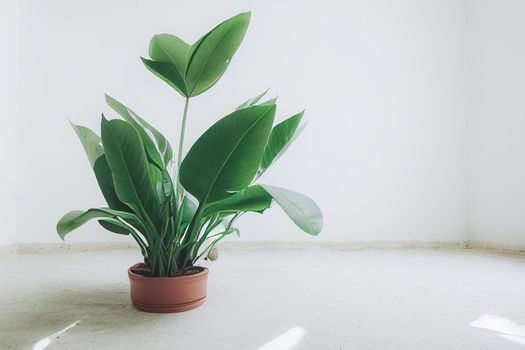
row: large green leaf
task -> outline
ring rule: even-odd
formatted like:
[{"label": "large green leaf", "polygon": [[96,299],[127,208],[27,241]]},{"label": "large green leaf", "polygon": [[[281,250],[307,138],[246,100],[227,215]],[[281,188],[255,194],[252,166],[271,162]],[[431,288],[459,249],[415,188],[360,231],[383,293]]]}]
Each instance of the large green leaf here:
[{"label": "large green leaf", "polygon": [[100,189],[109,207],[116,210],[129,211],[128,207],[118,199],[115,192],[111,170],[109,169],[100,137],[88,128],[71,123],[71,124],[78,136],[84,148],[94,172]]},{"label": "large green leaf", "polygon": [[231,59],[239,47],[243,39],[249,24],[250,18],[250,13],[242,13],[223,22],[206,34],[190,48],[190,55],[186,72],[185,79],[188,89],[188,96],[194,96],[199,95],[214,85],[224,73],[228,66]]},{"label": "large green leaf", "polygon": [[294,222],[297,226],[310,235],[316,235],[321,232],[323,225],[323,217],[319,207],[317,205],[312,199],[302,194],[282,188],[268,185],[261,185],[273,198],[283,210]]},{"label": "large green leaf", "polygon": [[259,185],[247,187],[246,188],[222,200],[208,204],[203,211],[204,216],[220,212],[259,212],[261,213],[268,208],[269,208],[272,202],[272,196]]},{"label": "large green leaf", "polygon": [[100,156],[104,154],[104,151],[100,137],[97,135],[90,129],[86,127],[74,124],[75,123],[69,122],[77,134],[84,148],[89,161],[92,167],[94,167],[96,161]]},{"label": "large green leaf", "polygon": [[102,116],[101,135],[109,167],[112,173],[116,192],[119,199],[133,209],[138,216],[144,219],[150,219],[152,224],[156,224],[160,215],[160,205],[156,194],[154,185],[151,180],[145,151],[140,137],[135,128],[128,123],[120,120],[113,120],[109,121]]},{"label": "large green leaf", "polygon": [[83,211],[78,210],[69,212],[62,217],[57,224],[57,231],[62,241],[66,235],[75,229],[81,226],[90,220],[102,218],[115,218],[119,217],[127,222],[140,231],[143,232],[144,228],[139,218],[131,213],[113,210],[108,208],[96,208]]},{"label": "large green leaf", "polygon": [[268,145],[267,143],[261,163],[259,172],[262,173],[286,150],[286,146],[291,142],[302,118],[304,113],[304,111],[289,118],[278,124],[273,128],[269,138]]},{"label": "large green leaf", "polygon": [[196,197],[202,205],[225,198],[232,192],[239,191],[250,184],[259,166],[271,129],[275,114],[275,105],[255,106],[236,111],[218,121],[205,132],[194,144],[181,164],[180,175],[180,180],[185,189]]},{"label": "large green leaf", "polygon": [[181,73],[175,64],[158,61],[154,61],[146,59],[141,57],[142,61],[148,70],[154,74],[173,88],[177,91],[183,96],[188,97],[189,95],[185,80],[182,73]]},{"label": "large green leaf", "polygon": [[185,42],[176,36],[171,34],[158,34],[153,37],[150,42],[149,51],[150,58],[155,61],[170,63],[174,64],[182,75],[185,75],[186,67],[190,45]]},{"label": "large green leaf", "polygon": [[95,176],[100,189],[109,207],[112,209],[124,211],[130,211],[129,207],[119,199],[116,193],[112,174],[107,161],[106,155],[104,154],[98,158],[95,162],[94,167]]},{"label": "large green leaf", "polygon": [[167,139],[155,128],[146,121],[140,117],[134,112],[119,101],[106,94],[105,97],[107,104],[128,122],[136,128],[142,139],[148,155],[160,168],[165,168],[165,165],[172,159],[172,149]]}]

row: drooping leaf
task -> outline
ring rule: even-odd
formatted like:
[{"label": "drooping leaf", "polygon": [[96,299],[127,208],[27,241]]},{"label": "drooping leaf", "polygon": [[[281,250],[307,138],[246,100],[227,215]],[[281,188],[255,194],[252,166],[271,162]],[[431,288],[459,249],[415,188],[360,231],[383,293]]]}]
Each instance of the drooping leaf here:
[{"label": "drooping leaf", "polygon": [[92,167],[94,167],[95,162],[100,156],[104,154],[104,151],[100,137],[94,133],[91,129],[69,122],[77,134],[83,146],[89,161]]},{"label": "drooping leaf", "polygon": [[255,105],[264,97],[269,90],[269,88],[260,94],[247,100],[237,107],[236,110],[237,110]]},{"label": "drooping leaf", "polygon": [[216,202],[210,203],[203,211],[203,215],[209,215],[213,213],[224,212],[259,212],[261,213],[268,208],[269,208],[272,202],[272,196],[259,185],[247,187],[246,188],[226,198]]},{"label": "drooping leaf", "polygon": [[196,96],[202,93],[214,85],[224,73],[228,66],[231,59],[239,47],[243,39],[249,24],[250,18],[250,13],[242,13],[223,22],[206,34],[190,48],[189,57],[185,78],[188,89],[188,96]]},{"label": "drooping leaf", "polygon": [[84,211],[78,210],[69,212],[62,217],[57,224],[57,231],[61,239],[64,240],[64,238],[68,233],[81,226],[90,220],[102,218],[115,218],[119,217],[128,222],[139,230],[145,230],[139,218],[131,213],[113,210],[108,208],[95,208]]},{"label": "drooping leaf", "polygon": [[317,205],[312,199],[302,194],[282,188],[268,185],[260,185],[266,190],[289,217],[293,220],[295,224],[305,232],[311,235],[316,235],[321,232],[323,225],[323,217],[319,207]]},{"label": "drooping leaf", "polygon": [[102,227],[111,232],[123,235],[128,235],[131,233],[131,229],[127,226],[121,222],[115,219],[100,219],[102,220],[98,220],[98,222]]},{"label": "drooping leaf", "polygon": [[101,135],[109,167],[113,176],[116,193],[119,199],[133,209],[138,216],[144,219],[149,219],[153,224],[158,223],[158,219],[160,215],[160,205],[156,194],[154,185],[151,180],[145,151],[140,137],[135,128],[128,123],[120,120],[113,120],[109,121],[102,117],[102,131]]},{"label": "drooping leaf", "polygon": [[259,173],[263,173],[278,157],[285,148],[291,141],[303,116],[304,112],[300,112],[278,124],[273,128],[264,152],[259,171]]},{"label": "drooping leaf", "polygon": [[179,70],[175,64],[158,61],[154,61],[146,59],[141,57],[142,61],[148,70],[154,74],[173,88],[180,93],[183,97],[188,97],[189,95],[185,80],[182,74]]},{"label": "drooping leaf", "polygon": [[201,205],[228,197],[230,192],[239,191],[250,184],[258,168],[268,139],[275,114],[275,105],[270,106],[253,106],[236,111],[218,121],[205,132],[194,144],[181,164],[180,175],[180,180],[185,189],[198,199]]},{"label": "drooping leaf", "polygon": [[146,121],[140,117],[134,112],[119,101],[106,94],[105,97],[107,104],[128,122],[136,128],[144,143],[147,152],[150,159],[152,159],[160,168],[164,168],[172,158],[172,149],[167,139],[155,128]]}]

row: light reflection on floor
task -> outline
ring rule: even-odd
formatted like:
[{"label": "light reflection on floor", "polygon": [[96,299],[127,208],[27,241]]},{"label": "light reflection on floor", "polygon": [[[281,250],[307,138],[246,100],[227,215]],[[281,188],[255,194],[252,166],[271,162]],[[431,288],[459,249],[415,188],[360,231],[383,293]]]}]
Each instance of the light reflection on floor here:
[{"label": "light reflection on floor", "polygon": [[525,345],[525,326],[517,323],[511,320],[501,317],[487,314],[483,314],[474,321],[470,323],[471,326],[484,329],[490,330],[495,332],[499,336],[505,339],[521,344]]},{"label": "light reflection on floor", "polygon": [[257,349],[258,350],[292,350],[300,343],[306,332],[304,328],[296,326],[291,328],[279,336],[273,339],[267,343]]},{"label": "light reflection on floor", "polygon": [[40,340],[34,345],[32,350],[42,350],[48,347],[51,343],[53,341],[57,339],[64,333],[78,324],[82,319],[79,319],[61,330],[44,338]]}]

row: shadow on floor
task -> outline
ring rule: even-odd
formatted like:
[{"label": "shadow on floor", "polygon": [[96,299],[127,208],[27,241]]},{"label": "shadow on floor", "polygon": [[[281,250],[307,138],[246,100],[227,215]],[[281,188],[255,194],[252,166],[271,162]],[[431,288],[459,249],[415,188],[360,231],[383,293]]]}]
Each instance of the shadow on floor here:
[{"label": "shadow on floor", "polygon": [[128,286],[124,285],[110,285],[76,289],[62,289],[48,290],[38,296],[17,303],[16,309],[6,305],[2,309],[2,317],[6,322],[0,326],[0,349],[31,349],[36,342],[57,332],[80,320],[77,326],[70,329],[66,332],[80,334],[87,332],[92,335],[101,332],[111,331],[117,333],[126,332],[134,328],[141,328],[144,324],[163,317],[163,315],[140,312],[133,307],[130,302]]}]

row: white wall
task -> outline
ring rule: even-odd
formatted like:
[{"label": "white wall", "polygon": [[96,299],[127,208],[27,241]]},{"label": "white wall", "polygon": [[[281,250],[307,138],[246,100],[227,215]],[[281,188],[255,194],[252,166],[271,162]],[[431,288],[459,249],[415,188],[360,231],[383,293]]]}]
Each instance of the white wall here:
[{"label": "white wall", "polygon": [[3,132],[0,138],[0,158],[2,172],[0,184],[0,246],[16,243],[16,148],[17,89],[18,79],[18,2],[14,0],[0,0],[0,120]]},{"label": "white wall", "polygon": [[[58,242],[54,226],[65,211],[102,205],[103,201],[79,143],[65,118],[98,129],[100,113],[109,111],[102,101],[104,91],[122,100],[176,141],[183,100],[141,66],[139,55],[146,55],[149,39],[154,33],[171,32],[191,42],[220,21],[241,11],[252,10],[252,22],[244,43],[221,82],[203,96],[194,99],[190,108],[188,146],[210,125],[245,99],[271,86],[273,94],[279,94],[279,119],[306,108],[309,126],[298,141],[270,172],[263,181],[307,193],[319,203],[325,214],[325,230],[317,240],[460,240],[466,238],[466,146],[466,2],[453,0],[311,1],[270,2],[261,0],[248,3],[244,1],[186,2],[162,1],[109,1],[23,0],[21,4],[20,81],[20,108],[18,132],[18,186],[18,211],[29,215],[18,215],[19,242]],[[265,216],[252,215],[241,222],[242,240],[314,240],[300,232],[276,207]],[[93,223],[70,235],[69,241],[116,240]]]},{"label": "white wall", "polygon": [[469,235],[470,240],[491,242],[502,244],[525,244],[525,38],[525,2],[520,0],[479,0],[469,2],[469,89],[470,93],[469,116]]}]

